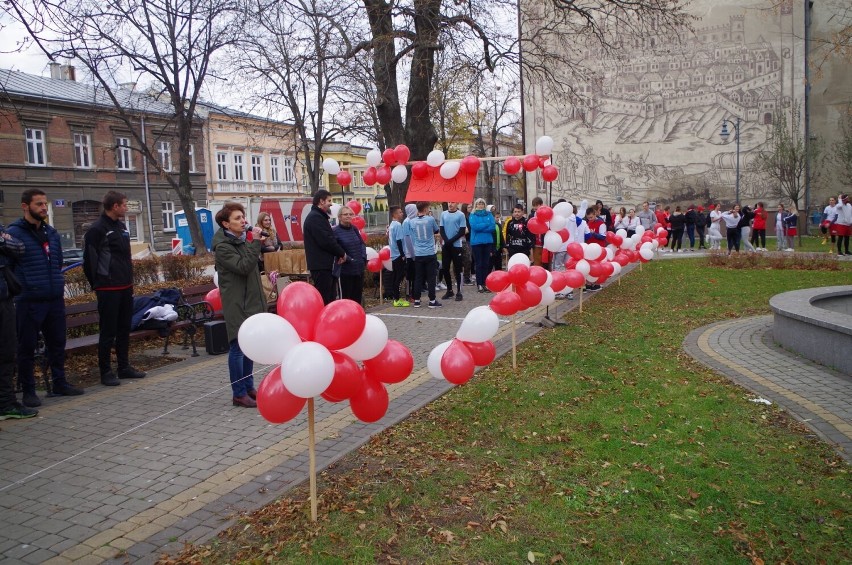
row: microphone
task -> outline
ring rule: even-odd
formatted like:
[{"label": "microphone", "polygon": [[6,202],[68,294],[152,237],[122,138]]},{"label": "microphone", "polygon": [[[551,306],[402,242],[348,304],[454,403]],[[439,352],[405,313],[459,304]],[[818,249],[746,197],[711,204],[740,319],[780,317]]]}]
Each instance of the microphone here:
[{"label": "microphone", "polygon": [[265,238],[267,238],[271,235],[267,232],[263,231],[260,232],[260,237]]}]

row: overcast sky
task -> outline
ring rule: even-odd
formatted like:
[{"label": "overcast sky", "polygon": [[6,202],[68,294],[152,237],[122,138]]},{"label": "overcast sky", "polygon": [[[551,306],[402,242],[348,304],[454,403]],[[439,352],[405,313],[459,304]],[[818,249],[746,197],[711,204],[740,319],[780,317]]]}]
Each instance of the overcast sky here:
[{"label": "overcast sky", "polygon": [[37,75],[48,76],[48,60],[45,54],[30,43],[24,51],[19,53],[12,52],[18,49],[28,36],[22,26],[16,22],[11,22],[8,17],[0,14],[0,25],[6,26],[0,29],[0,68],[11,69]]}]

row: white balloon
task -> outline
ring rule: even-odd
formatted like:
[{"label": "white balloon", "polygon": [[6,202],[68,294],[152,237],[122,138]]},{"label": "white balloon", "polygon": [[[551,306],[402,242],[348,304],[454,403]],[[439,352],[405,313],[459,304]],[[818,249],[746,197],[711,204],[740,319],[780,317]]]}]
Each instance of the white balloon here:
[{"label": "white balloon", "polygon": [[613,272],[613,276],[620,274],[622,270],[622,267],[620,263],[614,262],[612,263],[614,271]]},{"label": "white balloon", "polygon": [[334,375],[335,367],[334,359],[328,349],[316,342],[303,342],[293,347],[285,356],[281,365],[281,378],[284,385],[291,394],[303,398],[312,398],[324,392],[331,383]]},{"label": "white balloon", "polygon": [[646,248],[643,246],[639,251],[640,256],[644,259],[647,260],[651,260],[653,257],[653,252],[650,248]]},{"label": "white balloon", "polygon": [[599,233],[602,235],[606,235],[607,231],[607,227],[605,224],[601,224],[598,229]]},{"label": "white balloon", "polygon": [[579,272],[585,276],[589,274],[590,270],[590,265],[584,258],[576,262],[575,270]]},{"label": "white balloon", "polygon": [[322,166],[325,172],[329,173],[331,175],[336,175],[340,172],[340,168],[339,164],[335,159],[331,158],[327,158],[323,161]]},{"label": "white balloon", "polygon": [[615,255],[615,251],[616,249],[614,245],[611,244],[606,247],[607,258],[606,256],[606,261],[612,261]]},{"label": "white balloon", "polygon": [[378,251],[375,249],[371,247],[367,247],[366,250],[366,255],[367,261],[378,257],[379,255]]},{"label": "white balloon", "polygon": [[616,230],[616,235],[617,235],[623,239],[627,237],[627,230],[623,228]]},{"label": "white balloon", "polygon": [[636,227],[635,234],[633,235],[641,237],[644,233],[646,231],[644,227],[640,224],[640,225]]},{"label": "white balloon", "polygon": [[633,242],[633,248],[635,248],[641,244],[642,240],[642,236],[637,233],[631,238]]},{"label": "white balloon", "polygon": [[480,306],[470,310],[464,319],[456,335],[457,338],[463,341],[478,343],[484,342],[493,338],[497,333],[499,329],[499,316],[487,306]]},{"label": "white balloon", "polygon": [[556,299],[554,290],[548,286],[546,287],[541,287],[542,297],[540,304],[544,306],[548,306],[554,303]]},{"label": "white balloon", "polygon": [[366,157],[366,161],[367,165],[374,167],[378,167],[382,160],[382,156],[381,152],[377,149],[372,149],[367,153]]},{"label": "white balloon", "polygon": [[521,264],[529,267],[531,264],[529,256],[523,253],[518,253],[513,255],[508,259],[507,266],[507,270],[513,266],[517,264]]},{"label": "white balloon", "polygon": [[558,251],[562,245],[562,239],[560,235],[553,230],[549,230],[549,231],[545,233],[543,240],[543,247],[549,251],[554,253]]},{"label": "white balloon", "polygon": [[288,321],[278,315],[270,313],[260,313],[251,316],[244,321],[238,330],[238,343],[244,355],[256,362],[262,364],[276,364],[281,362],[284,353],[301,342],[298,333]]},{"label": "white balloon", "polygon": [[587,282],[592,283],[596,283],[598,278],[589,274],[587,275],[585,275]]},{"label": "white balloon", "polygon": [[460,161],[445,161],[440,167],[440,176],[445,179],[448,180],[455,178],[459,171],[460,167]]},{"label": "white balloon", "polygon": [[360,337],[351,345],[338,351],[351,357],[357,361],[372,359],[381,353],[388,341],[388,330],[383,321],[374,315],[368,314],[366,317],[366,325]]},{"label": "white balloon", "polygon": [[661,227],[657,229],[657,236],[667,236],[668,234],[667,230],[665,228]]},{"label": "white balloon", "polygon": [[536,142],[536,155],[550,155],[553,149],[554,141],[551,137],[546,135],[540,137]]},{"label": "white balloon", "polygon": [[596,260],[601,256],[602,247],[597,243],[590,243],[584,250],[584,258],[587,260]]},{"label": "white balloon", "polygon": [[558,215],[566,218],[573,214],[573,206],[567,202],[559,202],[553,207],[554,215]]},{"label": "white balloon", "polygon": [[408,175],[407,169],[405,165],[396,165],[392,170],[391,175],[393,182],[398,183],[403,183],[406,179]]},{"label": "white balloon", "polygon": [[439,344],[431,351],[427,359],[427,367],[431,375],[435,378],[441,380],[446,380],[441,370],[441,360],[446,350],[452,342],[451,340]]},{"label": "white balloon", "polygon": [[213,276],[213,282],[214,286],[218,288],[219,286],[218,275],[218,271],[214,271]]},{"label": "white balloon", "polygon": [[391,259],[387,259],[382,262],[383,268],[389,271],[393,271],[392,264],[393,266],[393,262]]},{"label": "white balloon", "polygon": [[560,215],[554,214],[552,218],[549,223],[550,229],[554,231],[559,231],[565,228],[567,224],[567,219]]},{"label": "white balloon", "polygon": [[335,203],[331,205],[330,210],[330,216],[333,218],[337,219],[339,212],[343,205]]},{"label": "white balloon", "polygon": [[549,288],[552,284],[553,280],[553,278],[552,274],[550,270],[546,271],[547,277],[546,282],[539,286],[543,289],[545,288]]},{"label": "white balloon", "polygon": [[427,164],[433,167],[437,167],[443,164],[445,160],[445,157],[443,152],[439,150],[432,150],[427,156],[426,160]]},{"label": "white balloon", "polygon": [[652,250],[653,248],[653,242],[645,242],[641,244],[640,251],[643,249],[647,249]]}]

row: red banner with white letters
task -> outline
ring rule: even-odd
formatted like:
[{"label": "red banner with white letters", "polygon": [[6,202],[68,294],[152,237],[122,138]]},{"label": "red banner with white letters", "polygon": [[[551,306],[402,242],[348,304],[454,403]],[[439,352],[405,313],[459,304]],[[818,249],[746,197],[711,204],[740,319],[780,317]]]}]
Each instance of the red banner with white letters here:
[{"label": "red banner with white letters", "polygon": [[405,198],[406,202],[422,201],[439,202],[455,202],[473,204],[475,187],[477,174],[459,171],[455,177],[449,180],[441,177],[437,167],[429,167],[426,177],[421,179],[412,178]]}]

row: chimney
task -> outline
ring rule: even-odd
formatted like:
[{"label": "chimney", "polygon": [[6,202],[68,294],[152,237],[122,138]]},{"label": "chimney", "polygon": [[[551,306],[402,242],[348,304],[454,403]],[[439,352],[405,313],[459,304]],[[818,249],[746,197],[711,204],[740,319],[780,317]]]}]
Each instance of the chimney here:
[{"label": "chimney", "polygon": [[62,80],[76,81],[76,77],[75,68],[73,65],[68,64],[61,67],[62,73]]},{"label": "chimney", "polygon": [[50,71],[50,77],[53,79],[61,80],[62,76],[61,75],[61,64],[54,62],[49,63]]}]

